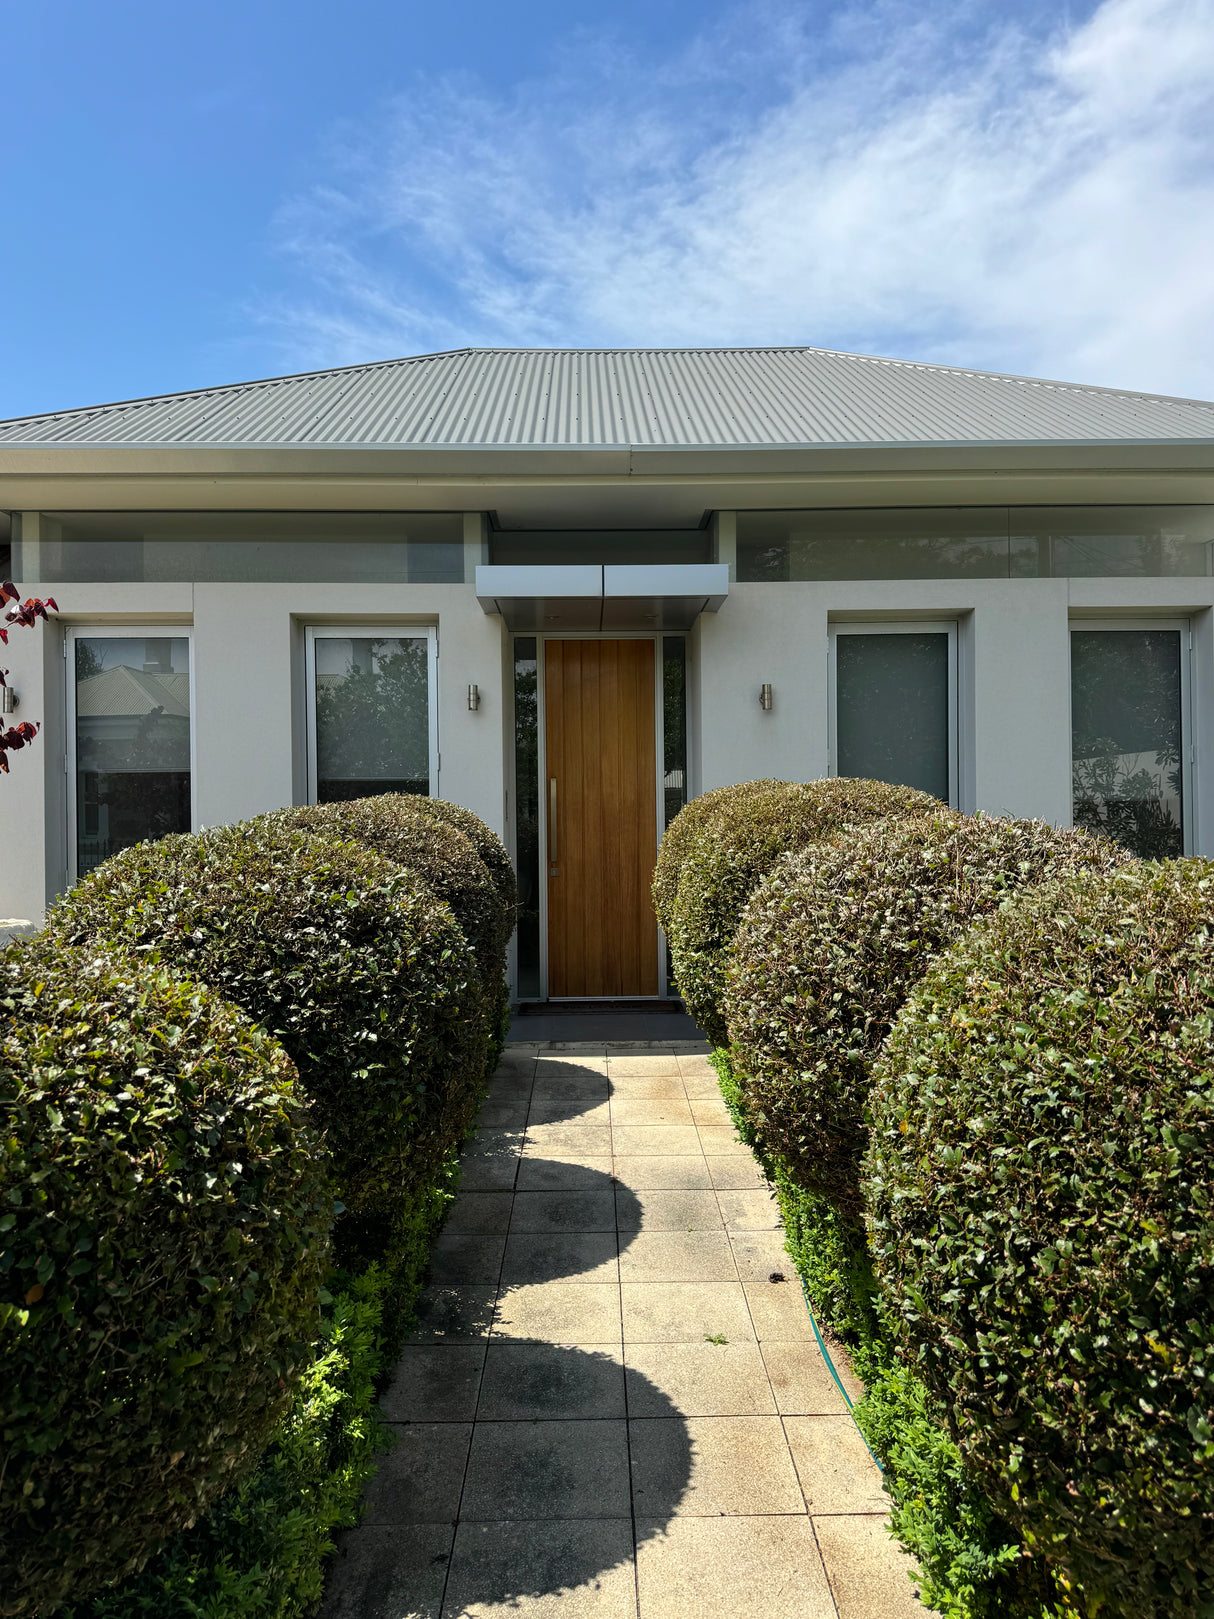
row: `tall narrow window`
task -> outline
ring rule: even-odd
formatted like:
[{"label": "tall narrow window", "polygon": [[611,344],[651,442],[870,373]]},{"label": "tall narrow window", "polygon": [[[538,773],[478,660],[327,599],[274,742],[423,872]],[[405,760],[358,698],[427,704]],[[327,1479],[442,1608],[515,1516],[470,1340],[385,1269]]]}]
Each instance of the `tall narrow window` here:
[{"label": "tall narrow window", "polygon": [[1109,835],[1143,858],[1168,858],[1183,855],[1186,805],[1185,778],[1185,666],[1182,626],[1086,628],[1071,631],[1073,817],[1077,825]]},{"label": "tall narrow window", "polygon": [[687,802],[687,709],[686,686],[686,640],[681,636],[665,636],[663,640],[663,771],[664,793],[663,828],[667,827]]},{"label": "tall narrow window", "polygon": [[429,631],[370,634],[314,629],[308,632],[310,687],[310,756],[312,797],[316,803],[338,802],[387,792],[425,794],[433,792],[436,758],[433,634]]},{"label": "tall narrow window", "polygon": [[954,802],[956,769],[955,626],[839,626],[832,627],[833,671],[833,767],[835,775],[871,779],[920,788],[947,803]]},{"label": "tall narrow window", "polygon": [[144,840],[191,830],[190,646],[187,636],[75,633],[70,637],[75,777],[73,802],[76,875],[81,876],[111,855]]},{"label": "tall narrow window", "polygon": [[517,933],[518,996],[522,999],[539,999],[541,990],[539,842],[537,642],[535,637],[518,637],[514,644],[515,798],[516,865],[519,890]]}]

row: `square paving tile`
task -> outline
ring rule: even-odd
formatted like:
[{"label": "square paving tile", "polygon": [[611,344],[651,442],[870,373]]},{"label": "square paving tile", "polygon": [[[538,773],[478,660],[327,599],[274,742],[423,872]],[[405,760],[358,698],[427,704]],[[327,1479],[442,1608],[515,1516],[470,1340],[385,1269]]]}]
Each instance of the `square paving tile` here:
[{"label": "square paving tile", "polygon": [[763,1189],[731,1190],[722,1189],[718,1193],[720,1208],[725,1225],[730,1231],[757,1231],[776,1230],[781,1228],[779,1208],[774,1195]]},{"label": "square paving tile", "polygon": [[612,1160],[609,1154],[592,1155],[563,1154],[552,1158],[524,1157],[520,1162],[516,1186],[519,1191],[598,1189],[611,1187]]},{"label": "square paving tile", "polygon": [[629,1417],[636,1418],[663,1416],[667,1403],[684,1416],[756,1416],[774,1414],[777,1410],[758,1345],[753,1340],[719,1344],[703,1340],[697,1343],[633,1343],[626,1345],[625,1358]]},{"label": "square paving tile", "polygon": [[515,1232],[508,1238],[502,1272],[502,1287],[512,1287],[562,1281],[582,1283],[608,1283],[615,1285],[618,1281],[618,1242],[615,1232],[535,1234]]},{"label": "square paving tile", "polygon": [[536,1191],[520,1192],[515,1195],[511,1232],[528,1233],[563,1231],[574,1232],[599,1232],[615,1230],[615,1201],[612,1189],[609,1185],[601,1190]]},{"label": "square paving tile", "polygon": [[709,1190],[666,1190],[648,1189],[637,1191],[617,1186],[617,1223],[620,1230],[670,1231],[722,1230],[722,1221],[716,1194]]},{"label": "square paving tile", "polygon": [[708,1335],[724,1335],[730,1343],[753,1342],[754,1334],[741,1284],[735,1281],[716,1282],[624,1284],[621,1289],[624,1343],[703,1343]]},{"label": "square paving tile", "polygon": [[[636,1612],[631,1524],[618,1519],[583,1519],[568,1521],[543,1520],[538,1522],[461,1522],[456,1536],[444,1611],[446,1619],[589,1619],[633,1619]],[[412,1610],[401,1609],[400,1619],[413,1619]],[[368,1609],[359,1619],[380,1619]]]},{"label": "square paving tile", "polygon": [[917,1598],[914,1562],[890,1535],[883,1515],[830,1517],[814,1520],[814,1529],[830,1581],[840,1619],[922,1619],[927,1612]]},{"label": "square paving tile", "polygon": [[825,1363],[815,1341],[785,1342],[765,1340],[762,1345],[763,1357],[779,1412],[789,1415],[848,1415],[848,1407]]},{"label": "square paving tile", "polygon": [[758,1232],[730,1232],[729,1237],[737,1263],[739,1274],[743,1280],[766,1280],[773,1274],[783,1274],[787,1279],[786,1284],[800,1293],[800,1286],[793,1262],[784,1245],[784,1234],[781,1230]]},{"label": "square paving tile", "polygon": [[412,1343],[471,1342],[487,1337],[492,1323],[497,1286],[491,1285],[469,1285],[426,1288],[419,1299],[416,1323],[410,1335]]},{"label": "square paving tile", "polygon": [[696,1125],[702,1149],[706,1156],[742,1156],[753,1158],[750,1148],[738,1140],[732,1124]]},{"label": "square paving tile", "polygon": [[669,1522],[637,1521],[637,1576],[640,1619],[831,1619],[835,1619],[835,1609],[810,1521],[797,1517],[702,1518],[678,1517]]},{"label": "square paving tile", "polygon": [[723,1100],[719,1096],[715,1098],[691,1098],[688,1103],[694,1122],[700,1127],[721,1125],[734,1128],[732,1116]]},{"label": "square paving tile", "polygon": [[512,1191],[469,1191],[461,1193],[449,1210],[444,1227],[445,1234],[502,1234],[509,1228],[514,1199]]},{"label": "square paving tile", "polygon": [[719,1190],[741,1190],[764,1189],[768,1184],[762,1170],[753,1157],[737,1155],[725,1157],[709,1155],[706,1160],[712,1185]]},{"label": "square paving tile", "polygon": [[622,1100],[646,1100],[686,1102],[686,1095],[681,1077],[620,1077],[613,1072],[610,1081],[611,1101],[616,1102]]},{"label": "square paving tile", "polygon": [[320,1619],[439,1619],[455,1530],[450,1522],[386,1527],[362,1526],[339,1537],[338,1548],[329,1569]]},{"label": "square paving tile", "polygon": [[478,1420],[622,1419],[626,1414],[623,1366],[619,1349],[593,1346],[518,1343],[496,1340],[490,1346],[485,1365],[477,1414]]},{"label": "square paving tile", "polygon": [[478,1155],[466,1156],[460,1160],[460,1188],[464,1191],[509,1190],[513,1189],[520,1159],[517,1154],[505,1155]]},{"label": "square paving tile", "polygon": [[510,1099],[499,1099],[491,1094],[477,1116],[478,1127],[483,1129],[494,1128],[522,1129],[525,1125],[529,1106],[529,1101],[526,1095]]},{"label": "square paving tile", "polygon": [[680,1070],[684,1077],[695,1076],[710,1076],[716,1084],[716,1071],[708,1054],[702,1051],[692,1052],[679,1053],[678,1059]]},{"label": "square paving tile", "polygon": [[637,1191],[644,1190],[708,1189],[711,1185],[708,1168],[704,1159],[698,1155],[672,1156],[617,1156],[614,1160],[614,1174],[617,1182]]},{"label": "square paving tile", "polygon": [[784,1283],[772,1283],[765,1277],[760,1280],[744,1280],[743,1284],[755,1329],[759,1340],[800,1341],[814,1343],[812,1325],[796,1272],[790,1262],[780,1270],[787,1278]]},{"label": "square paving tile", "polygon": [[622,1282],[683,1282],[737,1280],[737,1273],[728,1237],[724,1231],[648,1231],[642,1230],[620,1252],[620,1276]]},{"label": "square paving tile", "polygon": [[478,1235],[448,1234],[444,1232],[437,1239],[432,1250],[429,1267],[429,1283],[434,1286],[487,1283],[497,1283],[506,1240],[504,1235]]},{"label": "square paving tile", "polygon": [[363,1522],[369,1525],[452,1522],[457,1518],[472,1434],[472,1423],[412,1423],[393,1428],[393,1445],[378,1456],[376,1469],[364,1491],[365,1508]]},{"label": "square paving tile", "polygon": [[557,1078],[598,1076],[605,1078],[607,1074],[607,1061],[601,1046],[596,1054],[582,1054],[570,1051],[541,1054],[536,1062],[535,1075],[536,1081]]},{"label": "square paving tile", "polygon": [[683,1097],[664,1099],[651,1099],[613,1096],[610,1105],[611,1123],[613,1127],[663,1125],[688,1126],[694,1123],[689,1103]]},{"label": "square paving tile", "polygon": [[605,1095],[600,1098],[586,1096],[556,1100],[532,1101],[527,1123],[529,1130],[541,1125],[568,1125],[608,1127],[611,1121],[610,1105]]},{"label": "square paving tile", "polygon": [[819,1416],[790,1416],[785,1419],[785,1428],[809,1512],[814,1516],[853,1513],[885,1513],[889,1502],[882,1488],[880,1471],[867,1450],[851,1416]]},{"label": "square paving tile", "polygon": [[593,1104],[608,1100],[610,1092],[610,1084],[605,1075],[589,1074],[583,1075],[548,1076],[538,1079],[535,1083],[531,1098],[533,1105],[548,1105],[572,1102],[587,1102]]},{"label": "square paving tile", "polygon": [[529,1098],[533,1083],[532,1070],[524,1072],[517,1070],[496,1073],[487,1086],[487,1103],[497,1102],[502,1104],[524,1102]]},{"label": "square paving tile", "polygon": [[620,1292],[616,1284],[549,1282],[541,1285],[515,1287],[503,1293],[498,1302],[493,1336],[553,1343],[616,1344],[621,1342]]},{"label": "square paving tile", "polygon": [[617,1420],[577,1421],[477,1422],[474,1434],[460,1515],[473,1522],[499,1519],[630,1518],[628,1451],[625,1422]]},{"label": "square paving tile", "polygon": [[805,1507],[780,1420],[777,1416],[674,1418],[628,1422],[637,1518],[668,1515],[706,1517],[760,1514],[805,1514]]},{"label": "square paving tile", "polygon": [[702,1150],[696,1128],[691,1125],[659,1125],[639,1126],[617,1125],[612,1128],[613,1150],[619,1156],[699,1156]]},{"label": "square paving tile", "polygon": [[684,1070],[682,1076],[685,1092],[690,1100],[714,1099],[720,1097],[720,1087],[715,1071],[688,1072]]},{"label": "square paving tile", "polygon": [[634,1078],[680,1077],[680,1066],[679,1055],[672,1053],[623,1053],[609,1056],[609,1072],[613,1077]]},{"label": "square paving tile", "polygon": [[481,1342],[473,1345],[408,1345],[402,1350],[380,1403],[384,1416],[392,1422],[470,1422],[474,1417],[487,1344]]},{"label": "square paving tile", "polygon": [[611,1131],[607,1126],[593,1126],[574,1123],[543,1123],[528,1127],[524,1152],[526,1156],[560,1157],[564,1153],[579,1155],[606,1155],[612,1152]]}]

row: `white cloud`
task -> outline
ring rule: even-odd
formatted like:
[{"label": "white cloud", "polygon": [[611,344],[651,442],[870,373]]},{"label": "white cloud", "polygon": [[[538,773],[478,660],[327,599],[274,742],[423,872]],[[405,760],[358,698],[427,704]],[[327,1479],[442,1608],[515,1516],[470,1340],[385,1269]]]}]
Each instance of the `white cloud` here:
[{"label": "white cloud", "polygon": [[284,234],[310,289],[285,315],[299,364],[330,363],[458,345],[806,343],[1214,397],[1214,0],[1107,0],[1069,32],[1024,22],[984,29],[963,9],[948,18],[873,0],[833,17],[816,35],[795,13],[753,5],[667,62],[644,65],[586,41],[572,43],[553,72],[505,97],[459,81],[417,90],[344,137],[325,184],[285,212]]}]

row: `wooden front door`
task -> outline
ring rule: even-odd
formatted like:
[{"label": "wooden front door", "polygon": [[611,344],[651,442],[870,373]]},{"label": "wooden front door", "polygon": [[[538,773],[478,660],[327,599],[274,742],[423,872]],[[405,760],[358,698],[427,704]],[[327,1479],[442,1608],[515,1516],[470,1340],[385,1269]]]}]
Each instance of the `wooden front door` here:
[{"label": "wooden front door", "polygon": [[548,640],[544,643],[546,786],[548,841],[548,992],[551,997],[583,998],[656,996],[658,992],[658,937],[649,890],[656,858],[655,649],[649,640]]}]

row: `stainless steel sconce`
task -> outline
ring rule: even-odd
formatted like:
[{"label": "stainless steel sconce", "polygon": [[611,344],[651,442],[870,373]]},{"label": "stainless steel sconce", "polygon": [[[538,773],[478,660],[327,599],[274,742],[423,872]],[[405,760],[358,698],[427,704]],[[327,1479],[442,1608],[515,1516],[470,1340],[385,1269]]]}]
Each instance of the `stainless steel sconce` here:
[{"label": "stainless steel sconce", "polygon": [[759,696],[760,708],[765,711],[771,711],[773,707],[773,687],[771,683],[766,682],[761,684]]},{"label": "stainless steel sconce", "polygon": [[18,696],[12,687],[6,684],[0,687],[0,713],[11,714],[15,712],[18,706]]},{"label": "stainless steel sconce", "polygon": [[467,704],[469,711],[478,711],[480,700],[478,684],[470,683],[468,689]]}]

